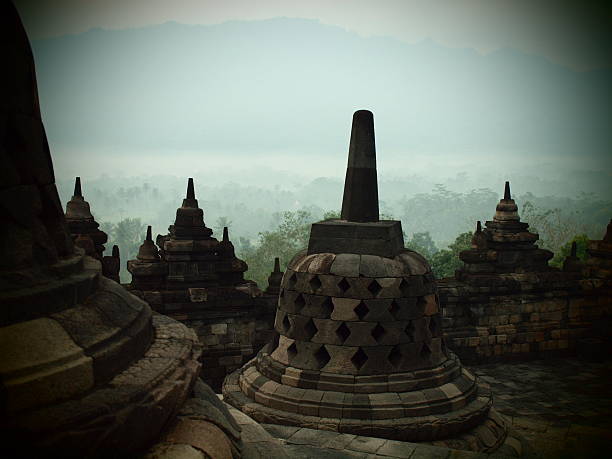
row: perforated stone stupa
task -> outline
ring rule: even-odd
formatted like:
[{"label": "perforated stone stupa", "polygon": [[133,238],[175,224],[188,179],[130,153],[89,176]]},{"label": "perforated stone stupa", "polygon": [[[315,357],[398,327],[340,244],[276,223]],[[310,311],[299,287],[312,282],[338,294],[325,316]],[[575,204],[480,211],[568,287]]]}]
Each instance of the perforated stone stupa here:
[{"label": "perforated stone stupa", "polygon": [[341,218],[323,221],[312,225],[308,249],[298,253],[288,265],[282,280],[275,324],[278,338],[258,354],[256,358],[226,379],[224,386],[225,400],[261,422],[305,426],[342,432],[411,441],[429,441],[453,437],[456,447],[480,450],[494,450],[505,438],[505,424],[491,409],[490,390],[472,375],[446,347],[443,339],[435,279],[426,260],[418,253],[405,249],[400,221],[379,221],[373,117],[372,112],[361,110],[354,113]]}]

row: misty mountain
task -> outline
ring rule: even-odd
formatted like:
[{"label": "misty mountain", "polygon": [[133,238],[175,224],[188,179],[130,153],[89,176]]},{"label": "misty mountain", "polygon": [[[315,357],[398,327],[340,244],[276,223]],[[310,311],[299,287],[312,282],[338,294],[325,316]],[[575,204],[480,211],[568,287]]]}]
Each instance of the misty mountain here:
[{"label": "misty mountain", "polygon": [[338,27],[325,25],[313,20],[281,18],[254,22],[230,22],[211,26],[170,23],[129,30],[93,30],[80,34],[33,41],[43,116],[50,142],[57,145],[120,145],[141,149],[182,149],[252,154],[273,151],[292,153],[346,151],[352,111],[366,107],[375,113],[378,147],[401,154],[413,151],[437,153],[491,152],[491,160],[499,160],[498,154],[548,154],[609,156],[609,121],[612,117],[611,69],[579,72],[552,63],[542,58],[506,48],[483,56],[472,49],[450,48],[428,41],[410,45],[387,37],[364,38]]}]

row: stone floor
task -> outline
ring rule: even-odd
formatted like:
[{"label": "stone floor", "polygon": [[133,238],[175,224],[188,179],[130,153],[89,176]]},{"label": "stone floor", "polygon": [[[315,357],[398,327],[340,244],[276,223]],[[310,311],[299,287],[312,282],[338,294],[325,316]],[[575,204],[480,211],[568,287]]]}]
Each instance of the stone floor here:
[{"label": "stone floor", "polygon": [[[530,446],[522,449],[519,443],[515,449],[522,450],[523,456],[540,459],[557,458],[592,458],[609,457],[609,450],[612,445],[612,391],[609,386],[612,379],[612,360],[605,362],[586,362],[571,358],[521,363],[501,363],[472,367],[472,371],[491,385],[494,395],[494,406]],[[501,452],[489,456],[427,445],[401,442],[286,426],[262,425],[283,446],[287,456],[294,458],[411,458],[464,458],[505,457]]]},{"label": "stone floor", "polygon": [[494,364],[472,367],[474,373],[491,385],[494,396],[494,406],[530,444],[537,458],[609,457],[609,450],[612,445],[612,360],[601,362],[588,362],[570,358],[568,359],[542,360],[525,363]]}]

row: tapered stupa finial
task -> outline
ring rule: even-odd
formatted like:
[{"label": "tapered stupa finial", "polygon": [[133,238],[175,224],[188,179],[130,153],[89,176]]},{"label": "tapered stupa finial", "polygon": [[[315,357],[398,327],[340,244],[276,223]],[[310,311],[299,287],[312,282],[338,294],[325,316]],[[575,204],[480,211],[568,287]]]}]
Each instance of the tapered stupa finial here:
[{"label": "tapered stupa finial", "polygon": [[119,247],[117,245],[113,245],[112,250],[112,257],[117,258],[121,257],[120,256]]},{"label": "tapered stupa finial", "polygon": [[224,227],[223,230],[223,236],[222,241],[225,242],[229,242],[228,227]]},{"label": "tapered stupa finial", "polygon": [[482,232],[482,230],[481,221],[477,221],[476,232],[478,233]]},{"label": "tapered stupa finial", "polygon": [[146,240],[152,242],[152,227],[148,225],[146,235]]},{"label": "tapered stupa finial", "polygon": [[274,268],[273,272],[275,273],[279,273],[280,271],[280,261],[279,257],[275,257],[274,262]]},{"label": "tapered stupa finial", "polygon": [[607,226],[605,235],[604,235],[603,239],[604,241],[609,243],[612,242],[612,219],[610,219],[610,221]]},{"label": "tapered stupa finial", "polygon": [[571,246],[571,250],[570,255],[572,257],[576,257],[577,251],[577,245],[576,241],[573,241]]},{"label": "tapered stupa finial", "polygon": [[195,199],[195,195],[194,188],[193,178],[189,178],[188,181],[187,192],[186,199]]},{"label": "tapered stupa finial", "polygon": [[81,182],[80,177],[76,177],[75,182],[73,197],[74,196],[82,197]]},{"label": "tapered stupa finial", "polygon": [[354,113],[353,117],[347,169],[341,215],[341,219],[358,222],[374,222],[379,221],[379,209],[377,179],[375,142],[373,113],[366,110],[359,110]]},{"label": "tapered stupa finial", "polygon": [[504,200],[509,200],[513,199],[511,197],[510,186],[509,181],[506,181],[505,184],[504,196]]}]

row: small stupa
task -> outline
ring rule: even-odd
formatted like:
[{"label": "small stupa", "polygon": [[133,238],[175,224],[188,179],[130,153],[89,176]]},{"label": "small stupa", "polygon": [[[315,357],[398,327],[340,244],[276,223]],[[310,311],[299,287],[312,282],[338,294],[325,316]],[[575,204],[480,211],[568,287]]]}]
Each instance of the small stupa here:
[{"label": "small stupa", "polygon": [[170,225],[168,234],[157,236],[154,242],[150,225],[136,258],[128,261],[128,270],[132,275],[132,282],[128,287],[129,291],[147,301],[155,311],[161,312],[181,321],[195,330],[204,347],[203,360],[206,364],[206,371],[202,373],[204,380],[219,392],[225,376],[251,358],[271,337],[277,295],[262,293],[255,283],[244,279],[247,264],[237,257],[227,227],[223,228],[221,240],[214,238],[212,230],[205,225],[203,210],[198,205],[193,178],[188,178],[186,196],[177,210],[174,223]]},{"label": "small stupa", "polygon": [[65,218],[70,232],[75,240],[80,235],[87,236],[91,239],[94,245],[95,254],[94,257],[101,261],[103,257],[104,245],[108,239],[107,234],[99,229],[99,225],[95,220],[91,212],[89,203],[83,197],[80,177],[76,177],[73,196],[66,206]]},{"label": "small stupa", "polygon": [[268,286],[265,293],[272,295],[278,295],[280,292],[280,287],[282,279],[284,273],[280,269],[280,259],[277,257],[275,257],[274,264],[274,268],[273,270],[268,278]]},{"label": "small stupa", "polygon": [[535,243],[539,238],[538,234],[528,231],[529,223],[521,222],[518,212],[518,207],[511,196],[510,184],[507,180],[505,184],[504,195],[496,207],[496,211],[492,221],[487,221],[483,230],[479,221],[477,224],[477,228],[472,239],[471,249],[461,252],[459,257],[465,264],[457,271],[456,276],[458,280],[466,280],[483,275],[502,273],[540,272],[549,271],[548,262],[554,255],[548,250],[539,248]]}]

